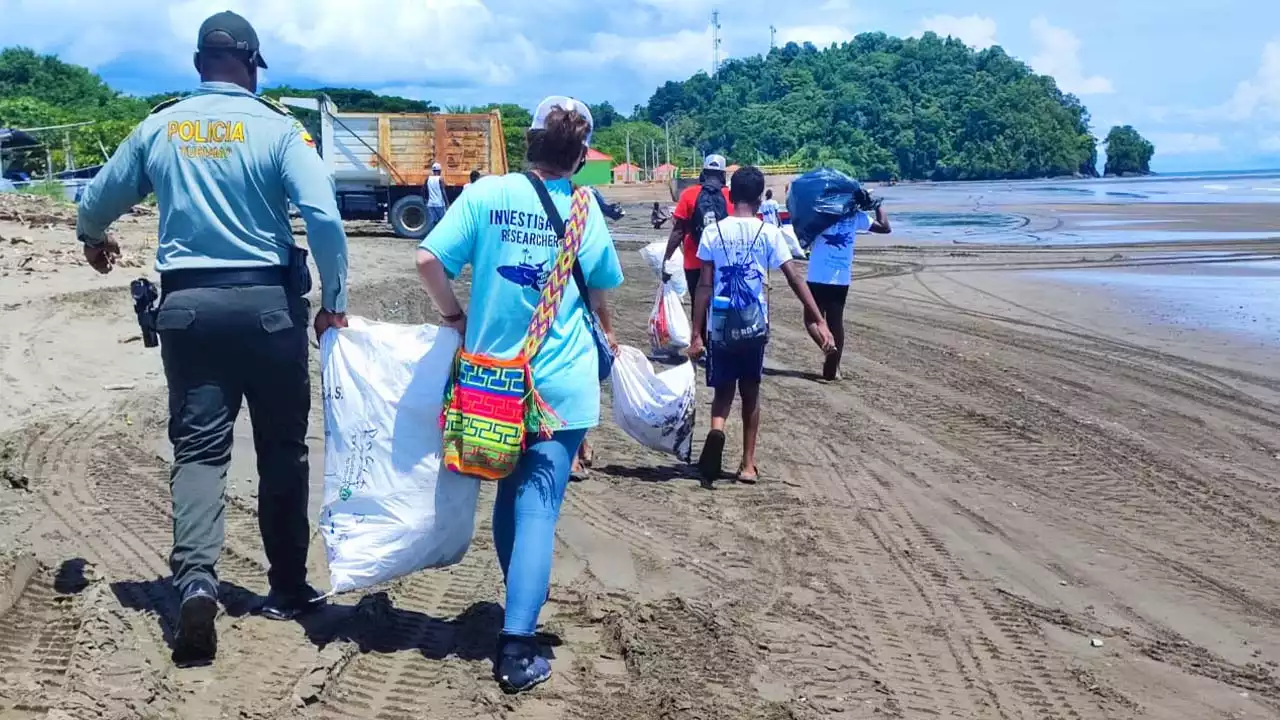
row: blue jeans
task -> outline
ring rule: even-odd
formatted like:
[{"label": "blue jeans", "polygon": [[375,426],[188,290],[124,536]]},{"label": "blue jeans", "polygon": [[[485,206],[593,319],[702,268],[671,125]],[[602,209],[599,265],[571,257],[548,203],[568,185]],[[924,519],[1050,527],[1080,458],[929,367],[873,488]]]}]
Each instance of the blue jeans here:
[{"label": "blue jeans", "polygon": [[550,580],[555,531],[573,460],[587,432],[583,429],[558,432],[549,440],[532,442],[521,459],[515,472],[499,482],[493,513],[493,536],[498,559],[506,581],[504,634],[518,636],[534,636],[539,614],[547,595]]},{"label": "blue jeans", "polygon": [[429,233],[442,220],[446,213],[446,208],[443,206],[437,206],[427,205],[427,228]]}]

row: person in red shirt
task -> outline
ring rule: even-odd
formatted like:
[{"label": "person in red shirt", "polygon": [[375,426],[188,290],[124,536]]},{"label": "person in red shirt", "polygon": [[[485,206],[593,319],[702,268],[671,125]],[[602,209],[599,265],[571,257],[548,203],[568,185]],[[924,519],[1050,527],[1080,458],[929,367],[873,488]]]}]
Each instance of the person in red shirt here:
[{"label": "person in red shirt", "polygon": [[725,213],[719,219],[726,217],[732,205],[726,175],[726,161],[724,156],[713,154],[706,157],[698,185],[688,187],[681,194],[673,214],[673,225],[669,238],[664,260],[669,260],[678,248],[683,247],[683,264],[691,297],[700,279],[702,263],[697,256],[701,233],[701,220],[695,218],[698,198],[704,187],[719,187],[723,193]]}]

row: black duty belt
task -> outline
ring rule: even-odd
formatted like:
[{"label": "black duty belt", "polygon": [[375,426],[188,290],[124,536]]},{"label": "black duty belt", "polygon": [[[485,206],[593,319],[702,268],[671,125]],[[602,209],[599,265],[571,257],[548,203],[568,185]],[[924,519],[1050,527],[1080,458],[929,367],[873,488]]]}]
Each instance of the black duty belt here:
[{"label": "black duty belt", "polygon": [[287,265],[266,267],[227,269],[188,269],[165,272],[161,274],[161,286],[163,294],[192,289],[260,286],[290,286],[290,273]]}]

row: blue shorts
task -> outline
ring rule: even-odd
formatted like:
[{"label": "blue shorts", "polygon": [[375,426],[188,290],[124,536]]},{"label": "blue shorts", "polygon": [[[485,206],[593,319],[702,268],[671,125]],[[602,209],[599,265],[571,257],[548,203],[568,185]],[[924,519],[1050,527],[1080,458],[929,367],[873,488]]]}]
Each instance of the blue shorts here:
[{"label": "blue shorts", "polygon": [[729,349],[713,344],[708,348],[707,359],[707,387],[716,388],[734,385],[739,381],[760,382],[763,377],[765,345],[761,345],[757,348],[739,348]]}]

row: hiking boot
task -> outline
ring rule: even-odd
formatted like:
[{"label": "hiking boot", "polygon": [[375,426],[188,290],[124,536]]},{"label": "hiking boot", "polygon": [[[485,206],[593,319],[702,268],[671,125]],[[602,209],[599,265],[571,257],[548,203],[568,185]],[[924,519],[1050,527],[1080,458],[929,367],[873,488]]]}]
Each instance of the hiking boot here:
[{"label": "hiking boot", "polygon": [[268,619],[280,621],[290,621],[300,616],[317,610],[325,604],[319,599],[321,594],[309,585],[305,583],[300,587],[290,591],[280,591],[273,588],[259,609],[259,614]]},{"label": "hiking boot", "polygon": [[211,664],[216,655],[217,641],[215,622],[218,611],[216,590],[209,581],[198,580],[191,583],[184,592],[173,647],[172,660],[179,667],[196,667]]},{"label": "hiking boot", "polygon": [[499,637],[499,647],[493,675],[504,693],[515,694],[529,690],[549,679],[552,672],[549,660],[543,655],[535,638],[505,635]]}]

